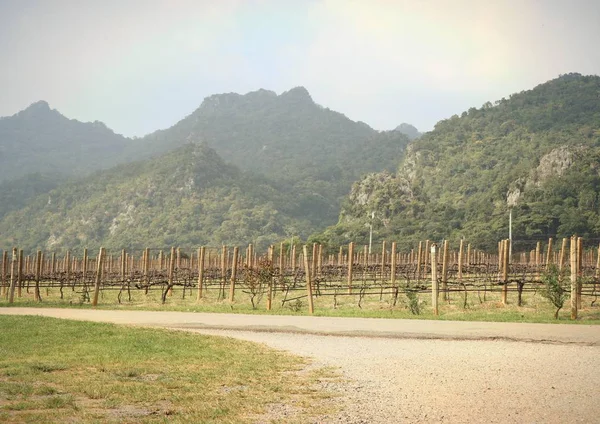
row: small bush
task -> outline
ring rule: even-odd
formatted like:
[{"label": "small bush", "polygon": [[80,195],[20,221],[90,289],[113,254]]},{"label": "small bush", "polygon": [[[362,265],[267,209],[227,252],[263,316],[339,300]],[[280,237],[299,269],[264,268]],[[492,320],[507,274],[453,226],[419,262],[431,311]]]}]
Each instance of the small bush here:
[{"label": "small bush", "polygon": [[567,289],[562,285],[563,276],[555,265],[551,265],[548,269],[542,276],[542,280],[544,287],[541,292],[541,296],[550,301],[555,308],[554,318],[558,319],[559,312],[563,307],[566,300],[569,297]]},{"label": "small bush", "polygon": [[420,315],[421,310],[420,309],[420,305],[419,301],[418,290],[414,289],[407,285],[405,292],[408,301],[408,305],[409,309],[413,315]]}]

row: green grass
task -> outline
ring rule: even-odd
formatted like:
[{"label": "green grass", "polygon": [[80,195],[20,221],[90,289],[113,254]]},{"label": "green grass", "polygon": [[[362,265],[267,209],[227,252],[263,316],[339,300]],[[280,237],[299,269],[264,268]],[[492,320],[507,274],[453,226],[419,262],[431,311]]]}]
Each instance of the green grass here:
[{"label": "green grass", "polygon": [[[517,293],[508,292],[508,305],[502,305],[499,291],[482,291],[480,293],[468,292],[466,307],[462,293],[450,293],[450,301],[444,301],[441,293],[439,299],[439,316],[433,315],[431,307],[431,296],[428,292],[419,294],[421,314],[417,315],[412,314],[408,306],[408,299],[401,292],[394,306],[390,295],[367,295],[362,300],[359,308],[359,294],[347,295],[342,290],[334,303],[333,296],[315,297],[315,316],[414,319],[428,319],[472,321],[522,322],[577,324],[600,324],[600,300],[591,306],[594,297],[583,297],[583,307],[579,310],[578,320],[570,320],[570,304],[568,299],[557,321],[553,317],[554,310],[550,303],[538,293],[523,293],[523,306],[517,306]],[[281,315],[308,315],[307,298],[282,305],[281,293],[276,293],[272,303],[272,311],[266,311],[266,294],[254,310],[248,296],[239,289],[236,292],[235,302],[217,299],[218,289],[206,290],[204,298],[197,302],[195,291],[187,291],[184,299],[182,289],[175,288],[172,296],[168,296],[166,305],[161,303],[159,290],[151,290],[147,296],[140,290],[132,290],[132,302],[128,301],[125,293],[122,297],[122,303],[118,303],[117,298],[118,291],[105,291],[101,293],[98,309],[159,310],[194,312],[263,314]],[[13,306],[92,308],[88,302],[81,302],[79,293],[70,289],[64,289],[64,299],[60,299],[58,289],[51,289],[48,297],[42,289],[43,302],[39,303],[33,301],[33,290],[30,294],[23,290],[23,298],[16,297]],[[4,297],[0,301],[0,306],[9,306]],[[297,293],[290,298],[304,293]]]},{"label": "green grass", "polygon": [[272,350],[257,344],[230,339],[163,330],[148,329],[29,316],[0,316],[0,422],[86,423],[125,422],[158,423],[166,422],[239,423],[250,422],[262,415],[269,404],[294,401],[300,408],[295,422],[308,421],[331,406],[326,404],[330,394],[314,392],[313,383],[328,371],[299,372],[307,365],[304,359]]}]

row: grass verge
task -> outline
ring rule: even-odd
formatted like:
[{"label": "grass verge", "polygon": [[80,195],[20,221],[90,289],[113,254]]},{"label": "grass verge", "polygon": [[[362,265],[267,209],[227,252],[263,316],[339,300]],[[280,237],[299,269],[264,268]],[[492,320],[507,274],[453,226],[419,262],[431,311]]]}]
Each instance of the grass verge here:
[{"label": "grass verge", "polygon": [[[347,295],[342,292],[339,296],[315,296],[315,316],[413,319],[427,319],[471,321],[520,322],[574,324],[600,324],[600,303],[592,296],[585,296],[576,321],[570,320],[569,299],[560,313],[559,320],[553,318],[554,310],[550,303],[537,292],[528,292],[523,294],[522,305],[518,307],[516,293],[509,293],[507,305],[502,305],[500,291],[480,292],[470,292],[465,300],[464,293],[457,292],[449,294],[449,300],[445,301],[441,294],[439,300],[439,316],[433,315],[431,307],[431,294],[423,293],[418,295],[419,314],[413,314],[409,305],[410,301],[403,293],[395,300],[389,295],[367,295],[362,298],[357,294]],[[265,309],[266,295],[261,299],[256,308],[252,307],[248,296],[240,290],[233,303],[226,300],[218,300],[218,290],[205,290],[203,299],[196,301],[195,292],[186,291],[185,297],[182,289],[175,289],[172,296],[168,296],[166,305],[161,303],[160,291],[152,290],[146,295],[142,290],[131,290],[131,300],[124,294],[120,303],[117,300],[118,291],[111,290],[101,291],[98,309],[152,310],[194,312],[231,313],[285,315],[308,315],[307,302],[306,297],[282,304],[282,293],[276,293],[273,299],[271,312]],[[58,307],[91,308],[90,302],[81,302],[81,296],[76,290],[66,289],[62,300],[57,289],[50,289],[47,294],[43,290],[41,303],[33,301],[33,292],[23,291],[22,297],[16,297],[12,306],[29,307]],[[0,306],[10,306],[5,298],[0,298]]]},{"label": "grass verge", "polygon": [[[330,371],[316,369],[306,373],[306,360],[255,344],[232,339],[153,329],[148,329],[29,316],[0,316],[0,422],[89,423],[123,422],[150,423],[241,423],[273,419],[278,422],[305,422],[329,409],[327,394],[314,388],[320,378],[329,378]],[[292,415],[284,419],[269,416],[272,405],[294,405]]]}]

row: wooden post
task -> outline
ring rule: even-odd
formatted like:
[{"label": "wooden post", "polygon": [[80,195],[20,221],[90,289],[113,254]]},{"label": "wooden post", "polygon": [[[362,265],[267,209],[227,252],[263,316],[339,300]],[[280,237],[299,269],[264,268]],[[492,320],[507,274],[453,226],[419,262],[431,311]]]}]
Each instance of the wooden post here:
[{"label": "wooden post", "polygon": [[385,271],[387,255],[386,248],[386,243],[385,239],[382,243],[382,247],[381,264],[381,280],[382,284],[384,283],[385,279]]},{"label": "wooden post", "polygon": [[396,242],[392,242],[391,247],[391,253],[390,251],[391,259],[390,280],[391,286],[395,286],[396,274],[396,269],[397,263],[396,252],[397,246]]},{"label": "wooden post", "polygon": [[559,271],[562,271],[564,264],[567,247],[567,238],[563,238],[560,252],[559,263]]},{"label": "wooden post", "polygon": [[309,265],[308,256],[308,252],[307,247],[305,244],[303,247],[303,254],[305,273],[307,292],[309,311],[311,315],[314,313],[313,297],[312,293],[311,270]]},{"label": "wooden post", "polygon": [[552,262],[552,257],[553,239],[551,238],[549,238],[548,243],[546,259],[546,269],[547,271],[549,266]]},{"label": "wooden post", "polygon": [[348,252],[348,261],[347,276],[348,290],[348,294],[352,293],[353,268],[353,266],[354,244],[355,243],[351,242],[349,243]]},{"label": "wooden post", "polygon": [[126,279],[126,268],[127,254],[125,249],[122,249],[121,256],[120,279],[121,277],[122,282],[124,283]]},{"label": "wooden post", "polygon": [[432,243],[428,240],[425,241],[424,258],[424,262],[423,277],[427,279],[427,266],[430,262],[430,248]]},{"label": "wooden post", "polygon": [[17,285],[18,297],[22,297],[23,272],[23,267],[24,263],[23,258],[24,257],[22,249],[19,249],[18,264],[17,281]]},{"label": "wooden post", "polygon": [[594,275],[597,280],[600,276],[600,244],[597,251],[597,260],[595,272],[596,273]]},{"label": "wooden post", "polygon": [[438,301],[438,292],[437,269],[437,265],[436,244],[432,243],[430,248],[431,258],[431,271],[432,293],[432,306],[434,315],[439,316]]},{"label": "wooden post", "polygon": [[292,273],[295,274],[296,266],[296,246],[294,243],[291,247],[291,265]]},{"label": "wooden post", "polygon": [[169,266],[168,279],[168,295],[172,295],[172,288],[174,276],[175,267],[176,263],[176,252],[175,247],[171,247],[170,258]]},{"label": "wooden post", "polygon": [[228,254],[226,245],[223,245],[221,251],[221,288],[219,296],[219,299],[223,298],[224,300],[225,295],[225,291],[224,293],[226,282],[226,258]]},{"label": "wooden post", "polygon": [[39,288],[41,269],[42,254],[41,249],[37,251],[36,263],[35,282],[35,286],[34,297],[35,301],[41,302],[40,287]]},{"label": "wooden post", "polygon": [[541,243],[539,240],[536,244],[535,255],[535,267],[536,271],[535,278],[536,280],[540,280],[540,276],[541,256]]},{"label": "wooden post", "polygon": [[443,246],[442,269],[442,281],[443,299],[448,301],[447,285],[448,263],[448,259],[449,254],[448,249],[448,241],[444,239]]},{"label": "wooden post", "polygon": [[67,287],[68,286],[70,282],[71,264],[71,259],[70,252],[71,251],[67,250],[65,260],[66,281],[66,283]]},{"label": "wooden post", "polygon": [[[269,279],[267,296],[266,309],[268,312],[272,309],[273,287],[273,280],[272,275],[270,279]],[[268,260],[272,270],[273,268],[273,254],[274,248],[271,244],[268,249]]]},{"label": "wooden post", "polygon": [[198,280],[197,299],[198,302],[203,296],[203,280],[204,274],[205,252],[205,247],[203,246],[198,249]]},{"label": "wooden post", "polygon": [[231,271],[230,286],[229,301],[232,302],[234,301],[235,289],[237,269],[239,250],[238,246],[235,246],[233,252],[232,270]]},{"label": "wooden post", "polygon": [[8,292],[8,287],[6,279],[7,273],[7,263],[8,265],[7,251],[3,249],[2,262],[2,290],[1,294],[2,296],[6,296]]},{"label": "wooden post", "polygon": [[143,271],[143,281],[145,288],[145,292],[147,295],[149,288],[149,271],[150,255],[149,248],[145,248],[144,252]]},{"label": "wooden post", "polygon": [[98,255],[97,264],[97,269],[95,281],[94,293],[93,297],[92,306],[97,306],[101,280],[102,276],[104,256],[105,256],[105,251],[103,247],[101,247]]},{"label": "wooden post", "polygon": [[462,239],[461,238],[459,247],[458,266],[458,278],[459,282],[462,282],[463,272],[462,268],[463,266],[463,259],[464,251],[463,253],[464,245],[464,240]]},{"label": "wooden post", "polygon": [[10,278],[9,299],[9,303],[14,303],[14,299],[15,289],[17,279],[18,261],[18,252],[17,248],[13,248],[12,254],[11,271]]},{"label": "wooden post", "polygon": [[498,242],[498,279],[500,282],[502,278],[502,274],[503,258],[504,240],[502,240]]},{"label": "wooden post", "polygon": [[417,257],[417,261],[416,278],[417,282],[420,278],[421,274],[422,251],[422,243],[423,242],[419,241]]},{"label": "wooden post", "polygon": [[577,276],[579,277],[577,283],[577,306],[578,310],[582,308],[582,263],[583,245],[582,238],[578,236],[577,241]]},{"label": "wooden post", "polygon": [[322,272],[322,252],[323,248],[322,244],[318,244],[317,259],[318,257],[317,264],[317,275],[320,276],[321,276]]},{"label": "wooden post", "polygon": [[[279,263],[279,275],[282,279],[284,275],[284,257],[285,259],[284,250],[284,244],[282,241],[280,244]],[[234,254],[235,256],[235,251]]]},{"label": "wooden post", "polygon": [[570,242],[570,270],[571,292],[571,319],[573,320],[577,319],[578,312],[577,297],[577,256],[578,241],[576,236],[572,236]]},{"label": "wooden post", "polygon": [[313,243],[312,256],[312,276],[311,274],[313,281],[317,276],[318,254],[318,247],[317,243]]},{"label": "wooden post", "polygon": [[472,253],[471,248],[471,244],[469,243],[467,244],[466,261],[466,265],[468,268],[471,264],[472,263],[471,258]]},{"label": "wooden post", "polygon": [[505,306],[507,304],[508,282],[508,277],[509,255],[509,242],[511,242],[507,239],[503,241],[504,246],[503,249],[502,279],[503,283],[504,283],[503,287],[502,296],[502,302]]}]

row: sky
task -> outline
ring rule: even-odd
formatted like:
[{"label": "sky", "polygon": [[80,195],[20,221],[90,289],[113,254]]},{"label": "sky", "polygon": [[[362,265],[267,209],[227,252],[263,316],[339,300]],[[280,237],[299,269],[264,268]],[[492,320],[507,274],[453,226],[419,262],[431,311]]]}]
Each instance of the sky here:
[{"label": "sky", "polygon": [[263,88],[280,93],[296,86],[306,86],[314,101],[379,130],[392,129],[405,121],[424,131],[432,129],[437,121],[526,89],[569,72],[600,75],[600,1],[594,0],[355,0],[0,0],[0,116],[9,116],[42,99],[69,118],[85,121],[102,121],[119,134],[141,136],[161,128],[167,128],[195,110],[206,96],[226,92],[245,93]]}]

